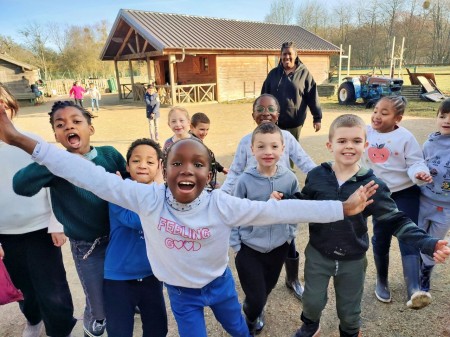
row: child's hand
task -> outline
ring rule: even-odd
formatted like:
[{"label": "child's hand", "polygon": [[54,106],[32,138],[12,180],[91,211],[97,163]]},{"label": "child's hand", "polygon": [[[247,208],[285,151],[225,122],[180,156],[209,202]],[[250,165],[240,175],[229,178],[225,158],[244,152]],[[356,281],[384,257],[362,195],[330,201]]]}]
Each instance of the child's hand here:
[{"label": "child's hand", "polygon": [[3,259],[5,255],[4,251],[1,245],[0,248],[0,259]]},{"label": "child's hand", "polygon": [[225,167],[224,167],[222,171],[222,173],[226,175],[227,173],[228,175],[229,169]]},{"label": "child's hand", "polygon": [[51,233],[51,235],[53,243],[56,247],[60,247],[65,244],[65,243],[67,240],[67,238],[64,233]]},{"label": "child's hand", "polygon": [[433,182],[433,180],[432,176],[425,172],[418,172],[415,176],[416,179],[429,183]]},{"label": "child's hand", "polygon": [[280,200],[282,200],[283,194],[283,193],[277,191],[273,191],[270,196],[271,199]]},{"label": "child's hand", "polygon": [[365,208],[374,201],[368,199],[375,194],[376,190],[379,186],[373,180],[364,186],[360,186],[347,200],[343,202],[343,206],[344,216],[348,216],[357,214],[363,211]]},{"label": "child's hand", "polygon": [[116,175],[122,178],[122,176],[120,172],[121,171],[116,171]]},{"label": "child's hand", "polygon": [[448,245],[448,241],[443,240],[439,240],[436,244],[435,249],[435,251],[433,255],[434,261],[437,263],[443,263],[447,259],[450,254],[450,248],[446,245]]},{"label": "child's hand", "polygon": [[1,101],[0,102],[0,140],[1,140],[8,144],[11,144],[14,139],[14,137],[20,135],[20,134],[15,128],[11,122],[7,115],[6,108],[7,110],[7,105]]}]

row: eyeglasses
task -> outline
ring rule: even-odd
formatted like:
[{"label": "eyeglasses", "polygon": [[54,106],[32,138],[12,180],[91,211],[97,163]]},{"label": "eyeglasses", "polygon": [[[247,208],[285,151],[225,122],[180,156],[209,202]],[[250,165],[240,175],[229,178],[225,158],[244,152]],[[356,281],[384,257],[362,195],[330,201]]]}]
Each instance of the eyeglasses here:
[{"label": "eyeglasses", "polygon": [[262,106],[256,106],[254,111],[260,114],[265,113],[263,112],[268,112],[270,114],[276,114],[278,112],[278,108],[276,106],[270,105],[266,107]]}]

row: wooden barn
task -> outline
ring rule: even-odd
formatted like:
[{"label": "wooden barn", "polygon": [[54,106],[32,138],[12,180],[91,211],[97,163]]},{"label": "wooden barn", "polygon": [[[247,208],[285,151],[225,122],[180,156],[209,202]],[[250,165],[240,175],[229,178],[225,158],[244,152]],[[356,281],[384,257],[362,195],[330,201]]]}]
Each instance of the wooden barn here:
[{"label": "wooden barn", "polygon": [[37,67],[21,62],[17,60],[5,53],[0,53],[0,82],[7,86],[12,93],[15,94],[31,93],[30,85],[36,82],[39,78],[39,70]]},{"label": "wooden barn", "polygon": [[101,59],[105,61],[114,61],[120,98],[124,98],[133,95],[135,99],[142,94],[143,83],[135,83],[132,76],[131,85],[119,83],[118,62],[127,62],[131,71],[136,61],[146,65],[148,77],[169,98],[168,102],[173,104],[210,101],[229,101],[259,95],[262,84],[268,72],[278,64],[281,44],[287,41],[293,41],[297,47],[301,60],[312,73],[317,83],[327,82],[331,55],[339,54],[339,48],[316,35],[298,26],[173,14],[121,9],[116,19],[101,54]]}]

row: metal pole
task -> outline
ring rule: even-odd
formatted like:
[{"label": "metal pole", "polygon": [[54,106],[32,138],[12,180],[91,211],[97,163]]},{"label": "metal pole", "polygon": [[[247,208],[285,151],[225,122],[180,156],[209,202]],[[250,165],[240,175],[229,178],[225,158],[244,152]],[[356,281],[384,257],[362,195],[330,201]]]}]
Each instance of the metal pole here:
[{"label": "metal pole", "polygon": [[400,54],[399,63],[399,70],[398,74],[399,78],[402,78],[402,67],[403,59],[404,49],[405,37],[403,37],[402,40],[401,50]]},{"label": "metal pole", "polygon": [[395,35],[393,38],[392,51],[391,51],[390,68],[390,77],[393,78],[394,74],[393,64],[394,60],[394,56],[395,42]]},{"label": "metal pole", "polygon": [[342,44],[340,44],[340,49],[339,60],[338,77],[338,85],[340,85],[341,81],[341,76],[342,60],[342,55],[343,51],[342,48]]},{"label": "metal pole", "polygon": [[351,45],[349,45],[348,56],[347,55],[348,60],[347,71],[347,75],[349,78],[350,74],[350,68],[351,52]]}]

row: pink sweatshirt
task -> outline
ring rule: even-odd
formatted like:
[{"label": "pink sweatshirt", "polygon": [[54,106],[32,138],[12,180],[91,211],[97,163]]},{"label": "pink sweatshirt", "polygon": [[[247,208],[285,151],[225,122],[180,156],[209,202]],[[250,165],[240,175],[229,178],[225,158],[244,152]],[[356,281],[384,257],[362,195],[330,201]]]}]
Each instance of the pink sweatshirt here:
[{"label": "pink sweatshirt", "polygon": [[83,87],[79,86],[72,86],[72,87],[69,92],[70,97],[72,97],[72,94],[75,99],[83,99],[83,93],[85,93],[85,89]]}]

